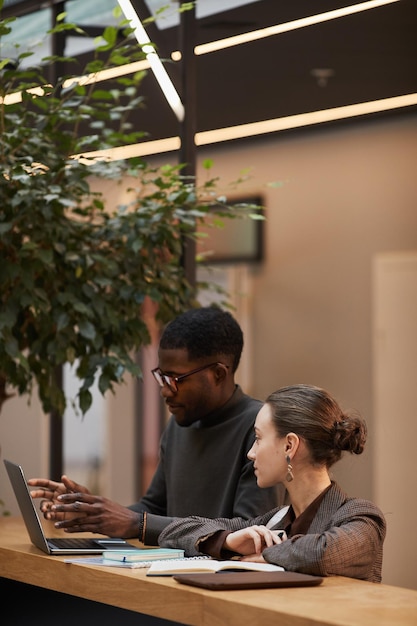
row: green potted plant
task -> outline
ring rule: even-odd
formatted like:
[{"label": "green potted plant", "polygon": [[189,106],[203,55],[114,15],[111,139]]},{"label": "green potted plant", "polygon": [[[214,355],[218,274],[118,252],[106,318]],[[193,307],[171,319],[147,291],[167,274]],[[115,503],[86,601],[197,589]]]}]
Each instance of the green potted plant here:
[{"label": "green potted plant", "polygon": [[[187,280],[181,261],[184,243],[194,237],[196,223],[206,217],[236,217],[249,208],[229,206],[226,199],[219,197],[216,181],[208,178],[200,187],[193,178],[184,177],[179,164],[154,168],[140,158],[114,162],[89,158],[88,153],[138,141],[144,133],[131,128],[128,114],[141,104],[140,85],[143,75],[139,74],[113,79],[110,86],[95,82],[83,84],[73,78],[140,59],[144,56],[139,46],[133,45],[129,25],[122,21],[120,27],[107,27],[96,43],[95,57],[81,71],[74,59],[54,56],[44,60],[39,67],[21,66],[28,53],[16,49],[16,55],[0,60],[0,408],[6,400],[16,394],[30,394],[35,384],[44,411],[63,415],[67,401],[56,373],[66,363],[75,364],[80,384],[77,398],[81,412],[85,413],[92,403],[91,387],[97,378],[101,394],[111,390],[128,375],[140,376],[134,353],[151,340],[142,308],[148,300],[155,304],[157,321],[165,322],[190,306],[197,305],[197,287]],[[134,182],[133,202],[127,206],[107,207],[102,193],[92,190],[91,179],[125,181],[127,177]],[[51,33],[61,34],[79,27],[65,22],[65,15],[61,15]],[[11,19],[0,20],[0,41],[10,30]],[[56,78],[52,85],[47,70],[52,67]]]}]

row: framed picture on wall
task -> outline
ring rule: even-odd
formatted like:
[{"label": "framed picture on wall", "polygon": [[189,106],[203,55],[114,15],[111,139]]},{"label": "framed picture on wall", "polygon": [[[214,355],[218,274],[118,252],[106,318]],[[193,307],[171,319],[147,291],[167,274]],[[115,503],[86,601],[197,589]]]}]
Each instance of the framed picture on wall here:
[{"label": "framed picture on wall", "polygon": [[[223,226],[219,227],[212,224],[210,219],[206,219],[206,223],[198,227],[197,232],[206,235],[197,239],[197,252],[200,262],[207,265],[218,265],[242,263],[259,263],[263,260],[264,250],[263,242],[265,223],[265,219],[253,219],[247,216],[230,219],[226,218],[222,219]],[[252,204],[262,208],[262,198],[258,196],[251,196],[234,200],[229,204]],[[254,213],[263,217],[263,209],[257,209]]]}]

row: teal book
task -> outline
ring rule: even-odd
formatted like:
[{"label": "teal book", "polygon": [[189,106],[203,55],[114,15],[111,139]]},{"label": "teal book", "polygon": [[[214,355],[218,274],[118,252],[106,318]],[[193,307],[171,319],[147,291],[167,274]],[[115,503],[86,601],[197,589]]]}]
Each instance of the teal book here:
[{"label": "teal book", "polygon": [[125,563],[130,563],[147,562],[159,560],[175,559],[184,558],[184,550],[169,548],[137,548],[139,549],[121,550],[110,550],[103,553],[103,562],[110,561],[115,561]]}]

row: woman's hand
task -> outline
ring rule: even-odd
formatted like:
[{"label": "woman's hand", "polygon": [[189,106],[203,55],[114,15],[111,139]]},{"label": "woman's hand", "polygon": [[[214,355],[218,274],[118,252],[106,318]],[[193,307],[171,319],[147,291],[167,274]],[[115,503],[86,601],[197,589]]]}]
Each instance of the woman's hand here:
[{"label": "woman's hand", "polygon": [[[223,548],[240,554],[253,557],[257,555],[261,556],[262,551],[266,548],[280,543],[286,539],[285,531],[270,530],[265,526],[251,526],[229,534],[223,544]],[[249,559],[254,561],[254,558]]]}]

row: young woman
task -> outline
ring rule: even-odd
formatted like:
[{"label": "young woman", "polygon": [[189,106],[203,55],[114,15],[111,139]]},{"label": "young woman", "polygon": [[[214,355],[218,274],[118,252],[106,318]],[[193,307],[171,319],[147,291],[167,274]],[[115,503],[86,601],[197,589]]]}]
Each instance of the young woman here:
[{"label": "young woman", "polygon": [[306,385],[296,385],[283,388],[270,395],[256,417],[255,428],[256,441],[247,455],[253,464],[258,486],[264,488],[283,483],[288,492],[291,505],[274,509],[268,513],[250,520],[221,518],[211,519],[194,516],[176,520],[164,529],[159,537],[159,546],[184,548],[187,556],[206,554],[218,559],[238,557],[242,560],[274,563],[288,570],[323,576],[340,575],[381,583],[382,549],[386,528],[384,516],[377,506],[366,500],[348,497],[330,477],[329,468],[341,458],[343,450],[359,455],[363,452],[367,432],[365,422],[356,414],[343,412],[337,402],[323,389]]}]

